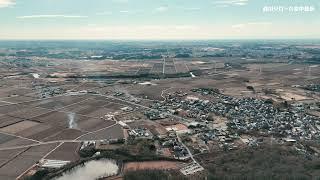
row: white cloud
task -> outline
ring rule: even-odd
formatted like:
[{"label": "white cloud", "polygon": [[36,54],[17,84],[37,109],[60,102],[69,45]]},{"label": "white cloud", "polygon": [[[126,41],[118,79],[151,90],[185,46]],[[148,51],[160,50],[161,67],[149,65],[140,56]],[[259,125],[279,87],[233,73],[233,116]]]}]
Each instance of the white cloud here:
[{"label": "white cloud", "polygon": [[67,15],[59,14],[56,14],[52,15],[35,15],[19,16],[16,18],[20,19],[24,19],[39,18],[86,18],[89,16],[73,15]]},{"label": "white cloud", "polygon": [[127,14],[133,15],[136,14],[143,13],[143,11],[139,10],[121,10],[117,12],[120,12],[118,13]]},{"label": "white cloud", "polygon": [[236,6],[243,6],[248,4],[249,0],[217,0],[219,1],[214,1],[212,2],[215,6],[220,7]]},{"label": "white cloud", "polygon": [[11,6],[15,5],[15,0],[0,0],[0,8],[8,7]]},{"label": "white cloud", "polygon": [[157,8],[154,10],[157,12],[165,12],[169,10],[169,7],[167,6],[161,6]]}]

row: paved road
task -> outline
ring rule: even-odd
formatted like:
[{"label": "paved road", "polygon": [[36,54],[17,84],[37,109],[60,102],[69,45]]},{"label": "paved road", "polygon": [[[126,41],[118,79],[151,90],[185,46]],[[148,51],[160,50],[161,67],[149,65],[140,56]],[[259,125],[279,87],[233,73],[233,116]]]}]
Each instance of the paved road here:
[{"label": "paved road", "polygon": [[[33,141],[37,142],[37,143],[26,145],[18,146],[14,146],[10,147],[0,148],[0,151],[5,150],[9,150],[18,149],[36,146],[50,144],[56,143],[75,142],[83,142],[83,140],[77,140],[80,138],[86,135],[98,132],[105,129],[110,128],[116,125],[117,123],[104,128],[102,128],[98,130],[90,132],[88,132],[80,136],[73,140],[61,140],[45,142],[42,142],[31,139],[29,140]],[[112,96],[105,95],[99,94],[93,94],[96,96],[100,96],[105,97],[110,99],[114,99],[122,102],[140,107],[146,109],[153,110],[157,110],[143,105],[128,101]],[[184,122],[189,122],[191,121],[182,117],[171,114],[169,114],[167,115],[180,120],[181,120]],[[19,137],[20,138],[26,139],[27,138]],[[46,99],[51,99],[49,98],[43,98]],[[16,103],[14,104],[18,104],[20,103]],[[78,101],[77,103],[79,103]]]},{"label": "paved road", "polygon": [[164,93],[169,90],[174,88],[175,87],[172,87],[165,89],[161,91],[161,96],[163,99],[163,103],[166,99],[165,94]]},{"label": "paved road", "polygon": [[[98,95],[112,99],[114,99],[127,103],[140,107],[151,110],[157,110],[149,107],[147,107],[142,105],[127,101],[123,100],[122,99],[111,96],[103,95],[98,94]],[[182,145],[187,150],[189,154],[191,159],[192,159],[194,163],[198,164],[198,166],[202,167],[194,158],[190,150],[181,140],[179,136],[177,136],[179,141]],[[170,116],[184,121],[185,122],[189,122],[191,121],[182,117],[171,114],[167,114]]]},{"label": "paved road", "polygon": [[[64,143],[73,142],[84,142],[84,140],[77,140],[80,138],[86,135],[94,133],[105,129],[110,128],[114,126],[119,123],[115,123],[115,124],[109,126],[95,131],[85,133],[85,134],[78,136],[76,139],[72,140],[60,140],[45,142],[39,142],[32,144],[17,146],[10,147],[0,148],[0,151],[5,150],[11,150],[24,148],[35,147],[35,146],[51,144],[59,143],[60,144],[46,155],[48,155]],[[111,99],[113,99],[129,104],[146,109],[151,110],[157,110],[143,105],[132,102],[111,96],[99,94],[94,94],[97,96],[105,97]],[[189,122],[191,121],[182,117],[171,114],[168,114],[168,116],[178,119],[185,123],[185,122]],[[192,160],[200,166],[194,158],[191,152],[187,146],[180,140],[179,140],[181,143],[187,150]],[[25,101],[27,102],[31,102],[53,98],[55,97],[51,97],[47,98],[39,99],[29,101]],[[19,104],[26,103],[24,102],[21,102],[17,103],[13,103],[15,104]],[[25,173],[22,173],[18,178],[22,176]],[[60,96],[64,96],[67,94],[62,94],[64,95],[58,95]],[[108,140],[106,139],[100,139],[103,140]],[[31,166],[29,169],[32,168]]]},{"label": "paved road", "polygon": [[[43,145],[45,145],[57,143],[68,143],[76,142],[80,143],[85,141],[87,140],[77,140],[80,138],[86,135],[98,132],[102,130],[104,130],[112,127],[118,124],[119,123],[116,123],[107,127],[105,127],[95,131],[89,132],[80,136],[73,140],[57,140],[53,141],[43,142],[38,141],[38,143],[29,144],[27,145],[15,146],[0,148],[0,151],[7,150],[11,150],[25,148],[38,146]],[[97,139],[96,141],[109,140],[107,139]]]},{"label": "paved road", "polygon": [[[105,97],[111,99],[115,99],[123,102],[126,103],[137,106],[143,108],[150,110],[156,110],[158,109],[151,108],[140,104],[136,104],[136,103],[125,100],[112,96],[105,95],[99,94],[95,94],[96,96],[100,96]],[[167,114],[167,115],[177,119],[182,120],[183,123],[187,122],[191,122],[191,120],[187,119],[184,118],[176,115],[171,114]]]},{"label": "paved road", "polygon": [[200,167],[203,168],[195,159],[189,148],[183,143],[179,136],[177,136],[179,141],[182,145],[188,152],[190,156],[190,157],[193,161],[195,163]]}]

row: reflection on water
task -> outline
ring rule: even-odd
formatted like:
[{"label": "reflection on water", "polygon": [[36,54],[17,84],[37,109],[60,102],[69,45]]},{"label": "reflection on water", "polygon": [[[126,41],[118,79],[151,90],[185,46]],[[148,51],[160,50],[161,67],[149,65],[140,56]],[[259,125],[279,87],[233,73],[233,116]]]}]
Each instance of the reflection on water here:
[{"label": "reflection on water", "polygon": [[69,172],[66,173],[62,176],[55,179],[56,180],[94,180],[99,177],[106,176],[116,175],[119,169],[115,161],[111,160],[107,160],[105,159],[103,160],[98,160],[90,161],[84,164],[84,166],[79,166],[75,168]]}]

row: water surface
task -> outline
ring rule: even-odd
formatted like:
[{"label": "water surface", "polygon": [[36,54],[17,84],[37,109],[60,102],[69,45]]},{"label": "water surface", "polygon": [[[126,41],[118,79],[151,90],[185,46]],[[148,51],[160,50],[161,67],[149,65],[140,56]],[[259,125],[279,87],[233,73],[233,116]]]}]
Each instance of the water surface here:
[{"label": "water surface", "polygon": [[85,163],[84,166],[79,166],[64,174],[60,177],[53,179],[56,180],[94,180],[99,177],[104,176],[109,176],[117,174],[119,168],[114,160],[110,160],[105,159],[101,160],[96,160],[90,161]]}]

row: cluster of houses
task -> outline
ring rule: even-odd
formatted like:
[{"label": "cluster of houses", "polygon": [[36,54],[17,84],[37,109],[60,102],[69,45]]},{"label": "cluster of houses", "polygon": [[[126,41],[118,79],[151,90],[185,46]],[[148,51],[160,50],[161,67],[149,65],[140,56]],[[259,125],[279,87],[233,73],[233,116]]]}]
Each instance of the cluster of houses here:
[{"label": "cluster of houses", "polygon": [[163,119],[168,117],[167,113],[160,112],[162,111],[160,110],[151,109],[146,111],[145,112],[144,114],[148,119],[153,120]]},{"label": "cluster of houses", "polygon": [[176,135],[177,131],[173,130],[169,130],[168,132],[168,136],[166,138],[161,141],[162,142],[161,147],[164,148],[168,148],[173,153],[173,157],[176,159],[183,160],[188,160],[190,159],[190,155],[187,150],[182,144],[179,140],[177,136]]},{"label": "cluster of houses", "polygon": [[320,92],[320,84],[308,84],[310,85],[303,86],[303,88],[311,91]]},{"label": "cluster of houses", "polygon": [[[240,134],[250,134],[254,133],[258,135],[278,137],[283,139],[304,140],[317,139],[320,135],[320,118],[316,116],[310,115],[307,112],[306,106],[300,104],[293,104],[286,108],[278,108],[273,105],[272,102],[262,99],[245,97],[241,98],[237,98],[221,94],[218,89],[201,88],[192,90],[193,92],[198,93],[204,96],[210,96],[212,100],[203,100],[195,96],[189,96],[185,93],[180,92],[176,92],[168,94],[165,101],[154,103],[151,107],[157,110],[148,111],[149,114],[163,114],[163,115],[184,113],[183,116],[188,119],[193,121],[193,123],[189,123],[189,127],[195,127],[192,133],[197,133],[199,137],[205,142],[210,140],[217,139],[223,143],[233,139],[239,139]],[[208,121],[214,121],[214,118],[210,118],[210,114],[227,119],[226,120],[226,128],[218,128],[210,127]],[[255,140],[247,144],[256,144]],[[158,118],[149,118],[153,120]],[[155,117],[151,115],[150,117]]]},{"label": "cluster of houses", "polygon": [[149,129],[145,128],[140,128],[140,127],[128,130],[128,135],[135,138],[136,139],[152,139],[157,141],[158,146],[157,150],[159,154],[165,155],[164,151],[166,150],[169,151],[166,155],[180,160],[189,160],[190,156],[187,150],[182,144],[179,140],[177,134],[183,134],[188,132],[190,131],[186,131],[187,127],[183,128],[178,126],[180,125],[174,125],[166,128],[167,133],[163,136],[156,136],[158,135],[152,133]]},{"label": "cluster of houses", "polygon": [[34,89],[38,92],[40,97],[43,98],[51,97],[65,93],[65,90],[59,87],[43,86],[34,86]]},{"label": "cluster of houses", "polygon": [[132,129],[128,130],[129,137],[130,136],[132,136],[136,138],[141,138],[152,139],[153,135],[152,134],[148,129],[144,128],[134,128],[136,129]]}]

